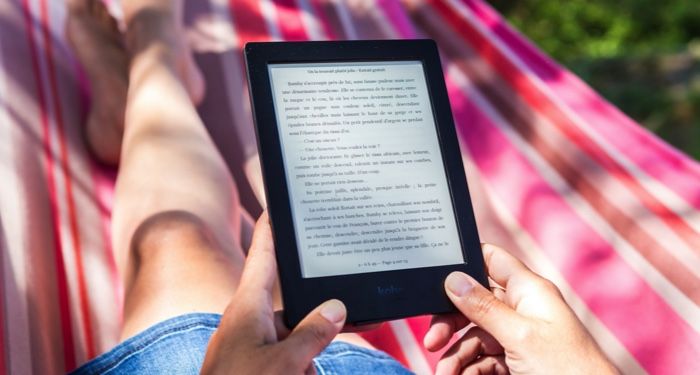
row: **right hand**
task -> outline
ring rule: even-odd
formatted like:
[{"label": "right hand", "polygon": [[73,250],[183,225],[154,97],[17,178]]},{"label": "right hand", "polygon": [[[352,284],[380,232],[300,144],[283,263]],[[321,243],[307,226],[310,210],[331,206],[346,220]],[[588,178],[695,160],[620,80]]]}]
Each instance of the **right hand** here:
[{"label": "right hand", "polygon": [[201,373],[208,374],[314,374],[315,370],[312,361],[336,336],[344,325],[346,314],[345,306],[338,300],[327,301],[312,311],[291,332],[284,326],[280,314],[274,313],[272,296],[277,273],[271,230],[267,214],[265,211],[256,224],[251,247],[247,257],[240,283],[231,302],[222,316],[220,325],[213,335],[209,342]]},{"label": "right hand", "polygon": [[470,324],[475,324],[449,348],[438,363],[436,374],[462,373],[467,374],[546,374],[618,374],[616,370],[564,300],[556,286],[533,272],[513,256],[498,247],[485,244],[482,248],[489,277],[500,286],[492,293],[466,274],[455,271],[446,278],[445,287],[448,296],[461,313],[435,316],[424,339],[424,346],[432,352],[444,348],[455,333]]}]

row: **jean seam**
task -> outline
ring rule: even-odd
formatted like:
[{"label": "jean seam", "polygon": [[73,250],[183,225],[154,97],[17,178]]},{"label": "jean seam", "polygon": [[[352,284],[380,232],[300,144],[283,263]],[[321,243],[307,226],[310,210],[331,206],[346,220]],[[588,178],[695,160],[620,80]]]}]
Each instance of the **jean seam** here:
[{"label": "jean seam", "polygon": [[327,375],[326,372],[326,370],[317,358],[313,358],[312,361],[312,363],[316,369],[320,369],[321,374],[316,374],[319,375]]},{"label": "jean seam", "polygon": [[326,355],[341,356],[349,356],[353,355],[371,357],[378,359],[392,359],[391,357],[384,353],[377,350],[372,350],[358,347],[358,348],[347,349],[335,350]]}]

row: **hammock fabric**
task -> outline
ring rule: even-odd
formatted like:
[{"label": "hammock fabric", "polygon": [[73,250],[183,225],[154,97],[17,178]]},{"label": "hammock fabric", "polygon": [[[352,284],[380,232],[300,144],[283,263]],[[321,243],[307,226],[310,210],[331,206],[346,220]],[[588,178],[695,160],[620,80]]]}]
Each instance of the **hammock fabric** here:
[{"label": "hammock fabric", "polygon": [[[247,178],[257,163],[241,48],[246,41],[408,38],[434,38],[440,45],[446,80],[482,239],[509,249],[540,273],[553,280],[609,356],[626,373],[689,373],[700,369],[700,166],[640,127],[508,26],[500,15],[480,0],[354,0],[213,0],[187,3],[187,30],[208,83],[207,97],[199,110],[239,184],[244,205],[254,215],[261,211],[254,194],[260,182]],[[66,8],[61,0],[12,0],[0,2],[0,323],[0,373],[62,373],[111,348],[116,343],[123,295],[109,244],[109,220],[114,174],[90,162],[80,132],[89,103],[84,77],[63,36]],[[368,339],[420,374],[431,372],[439,355],[426,352],[420,344],[430,318],[421,317],[392,322],[366,335]]]}]

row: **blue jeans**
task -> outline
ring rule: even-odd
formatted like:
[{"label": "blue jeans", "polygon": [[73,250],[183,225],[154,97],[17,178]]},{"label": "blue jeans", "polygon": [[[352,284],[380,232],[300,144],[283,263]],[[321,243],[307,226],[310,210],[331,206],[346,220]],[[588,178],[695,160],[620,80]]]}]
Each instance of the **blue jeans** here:
[{"label": "blue jeans", "polygon": [[[194,313],[176,317],[157,324],[131,338],[124,341],[108,352],[94,359],[75,370],[73,374],[131,374],[135,373],[150,374],[199,374],[210,337],[219,325],[221,315],[217,314]],[[343,342],[333,342],[312,361],[319,375],[371,373],[386,374],[410,374],[410,372],[395,360],[383,352],[363,348]]]}]

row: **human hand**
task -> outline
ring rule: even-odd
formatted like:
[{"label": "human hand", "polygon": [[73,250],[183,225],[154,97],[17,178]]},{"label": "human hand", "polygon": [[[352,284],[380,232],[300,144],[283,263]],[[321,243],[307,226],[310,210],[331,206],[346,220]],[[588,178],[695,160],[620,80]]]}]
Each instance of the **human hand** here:
[{"label": "human hand", "polygon": [[489,277],[498,284],[493,294],[468,275],[455,271],[446,278],[445,287],[448,296],[461,313],[433,317],[430,328],[424,338],[424,346],[432,352],[444,348],[455,333],[470,324],[475,324],[447,350],[437,365],[436,374],[508,374],[618,374],[617,370],[608,360],[565,301],[555,285],[531,271],[517,259],[500,248],[485,243],[482,248]]},{"label": "human hand", "polygon": [[210,340],[202,369],[202,374],[286,374],[315,373],[311,360],[323,350],[342,329],[346,318],[346,308],[339,300],[330,300],[324,303],[311,312],[290,332],[282,322],[280,314],[276,314],[273,309],[272,292],[276,277],[276,264],[270,227],[267,214],[263,213],[256,225],[250,250],[248,255],[239,286],[231,302],[224,313],[219,327]]}]

